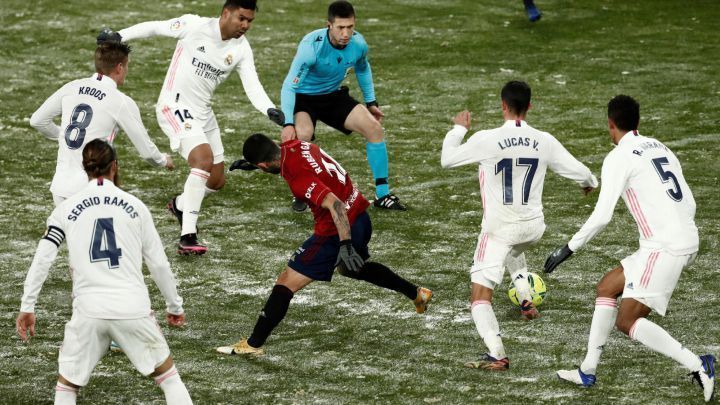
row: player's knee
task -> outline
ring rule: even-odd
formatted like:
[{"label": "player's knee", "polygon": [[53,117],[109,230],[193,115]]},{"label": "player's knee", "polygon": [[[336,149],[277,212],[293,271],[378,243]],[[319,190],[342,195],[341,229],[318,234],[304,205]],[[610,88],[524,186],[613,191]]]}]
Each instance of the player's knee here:
[{"label": "player's knee", "polygon": [[372,120],[364,130],[362,134],[366,139],[367,141],[375,143],[382,142],[383,138],[383,130],[381,125],[378,121]]},{"label": "player's knee", "polygon": [[616,328],[623,333],[629,336],[629,332],[632,327],[632,326],[637,320],[636,318],[630,317],[618,316],[615,323]]},{"label": "player's knee", "polygon": [[337,270],[340,275],[350,278],[355,279],[360,279],[360,277],[359,272],[354,272],[347,270],[343,264],[341,264],[337,266]]},{"label": "player's knee", "polygon": [[597,285],[596,290],[596,297],[601,298],[599,297],[612,298],[617,298],[622,292],[622,288],[618,291],[617,287],[612,285],[609,283],[602,283],[602,282]]},{"label": "player's knee", "polygon": [[215,191],[217,191],[224,187],[226,181],[224,176],[221,176],[215,179],[211,177],[208,181],[206,186],[211,189]]}]

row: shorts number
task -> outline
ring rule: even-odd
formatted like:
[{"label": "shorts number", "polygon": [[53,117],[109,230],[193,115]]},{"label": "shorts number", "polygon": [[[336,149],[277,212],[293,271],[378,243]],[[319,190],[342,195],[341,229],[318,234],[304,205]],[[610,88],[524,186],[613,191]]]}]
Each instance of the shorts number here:
[{"label": "shorts number", "polygon": [[112,269],[119,267],[119,260],[122,256],[122,249],[117,247],[113,222],[113,218],[98,218],[95,222],[90,249],[90,262],[107,261],[108,267]]},{"label": "shorts number", "polygon": [[[496,175],[501,173],[503,181],[503,202],[505,205],[509,205],[513,204],[513,187],[512,183],[513,175],[513,159],[507,158],[501,160],[496,164],[495,173]],[[522,166],[527,167],[523,182],[522,204],[526,206],[528,202],[533,179],[536,172],[539,160],[536,158],[517,158],[514,166]]]},{"label": "shorts number", "polygon": [[182,110],[182,113],[180,109],[176,109],[174,113],[179,119],[182,123],[183,121],[184,123],[185,119],[193,119],[193,118],[187,109]]},{"label": "shorts number", "polygon": [[86,104],[79,104],[74,109],[71,116],[71,121],[65,130],[65,139],[66,143],[70,149],[77,149],[82,147],[86,133],[86,128],[89,126],[93,116],[93,112],[92,107]]},{"label": "shorts number", "polygon": [[681,188],[677,178],[674,173],[668,170],[667,171],[663,169],[663,166],[670,164],[667,157],[657,158],[651,160],[655,168],[663,183],[671,182],[673,183],[673,187],[665,191],[671,199],[678,202],[682,200],[683,196]]}]

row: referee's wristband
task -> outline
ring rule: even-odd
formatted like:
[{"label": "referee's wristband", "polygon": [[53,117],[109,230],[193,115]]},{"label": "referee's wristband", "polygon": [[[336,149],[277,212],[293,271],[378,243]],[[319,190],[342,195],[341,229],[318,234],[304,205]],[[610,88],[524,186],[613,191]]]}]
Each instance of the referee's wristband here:
[{"label": "referee's wristband", "polygon": [[367,101],[366,106],[368,109],[373,106],[380,108],[379,107],[377,100],[373,100],[375,101],[368,102]]},{"label": "referee's wristband", "polygon": [[294,123],[285,123],[284,125],[283,123],[283,128],[285,127],[292,126],[294,127],[295,126]]}]

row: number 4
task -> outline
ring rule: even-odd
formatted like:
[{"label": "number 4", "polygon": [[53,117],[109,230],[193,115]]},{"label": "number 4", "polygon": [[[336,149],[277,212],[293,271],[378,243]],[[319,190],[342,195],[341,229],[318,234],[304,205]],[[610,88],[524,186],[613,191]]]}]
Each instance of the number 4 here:
[{"label": "number 4", "polygon": [[100,218],[95,221],[93,233],[93,237],[90,248],[90,258],[91,262],[107,261],[108,267],[112,269],[119,267],[119,260],[122,256],[122,249],[117,247],[113,222],[113,218]]}]

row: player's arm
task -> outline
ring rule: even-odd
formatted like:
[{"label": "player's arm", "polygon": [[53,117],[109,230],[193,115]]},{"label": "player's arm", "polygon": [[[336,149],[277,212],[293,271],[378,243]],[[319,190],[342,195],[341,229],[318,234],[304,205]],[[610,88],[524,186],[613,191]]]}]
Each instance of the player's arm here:
[{"label": "player's arm", "polygon": [[554,137],[549,136],[553,143],[552,148],[552,155],[547,166],[556,173],[566,178],[573,180],[581,186],[586,194],[594,189],[598,187],[598,180],[586,166],[579,161],[558,141]]},{"label": "player's arm", "polygon": [[59,89],[44,102],[32,115],[30,119],[30,125],[49,139],[54,140],[58,139],[61,131],[59,126],[54,123],[53,119],[62,113],[62,98],[66,92],[66,85]]},{"label": "player's arm", "polygon": [[245,92],[252,105],[260,112],[267,115],[270,120],[280,125],[284,125],[284,119],[282,111],[276,109],[275,104],[271,101],[259,79],[254,62],[254,56],[251,48],[247,40],[243,42],[241,50],[241,60],[236,69],[240,77]]},{"label": "player's arm", "polygon": [[120,107],[115,118],[121,129],[126,133],[142,159],[153,165],[161,167],[165,167],[171,170],[175,168],[169,155],[161,153],[150,138],[141,118],[138,106],[131,98],[124,96]]},{"label": "player's arm", "polygon": [[601,173],[603,184],[595,207],[591,215],[580,229],[566,245],[553,252],[546,260],[544,268],[545,272],[550,273],[559,265],[598,234],[610,222],[618,199],[624,190],[629,174],[629,169],[623,161],[621,155],[608,155],[604,161]]},{"label": "player's arm", "polygon": [[40,292],[44,283],[47,278],[50,268],[57,256],[58,248],[65,238],[65,234],[59,222],[56,218],[58,211],[54,211],[47,222],[48,224],[46,232],[39,242],[31,265],[25,279],[23,295],[21,301],[20,313],[16,320],[16,329],[22,340],[27,341],[29,337],[28,331],[31,337],[35,335],[35,306]]},{"label": "player's arm", "polygon": [[482,139],[482,132],[475,133],[464,145],[462,142],[470,127],[471,123],[471,114],[467,109],[457,114],[453,121],[455,126],[447,133],[444,139],[441,154],[441,166],[444,168],[452,168],[470,164],[478,164],[484,159],[486,154],[481,144]]},{"label": "player's arm", "polygon": [[337,261],[336,266],[340,265],[352,272],[359,272],[364,262],[361,256],[357,253],[352,245],[351,234],[351,228],[347,214],[346,205],[331,192],[328,192],[325,196],[322,202],[322,207],[330,211],[334,223],[337,229],[340,242],[340,248]]},{"label": "player's arm", "polygon": [[156,36],[163,36],[181,39],[192,29],[202,22],[202,18],[196,15],[187,14],[180,17],[164,21],[152,21],[140,23],[119,31],[122,42],[148,38]]},{"label": "player's arm", "polygon": [[314,49],[310,41],[301,41],[298,47],[297,52],[293,60],[289,71],[283,83],[281,91],[281,108],[285,118],[285,125],[294,125],[294,120],[295,97],[297,91],[302,85],[310,70],[316,62],[316,55]]},{"label": "player's arm", "polygon": [[183,326],[185,319],[183,306],[183,300],[177,292],[177,284],[166,255],[159,235],[156,229],[151,215],[148,209],[143,204],[142,217],[142,252],[143,258],[148,268],[155,283],[158,287],[165,300],[166,304],[167,319],[170,325],[175,326]]}]

